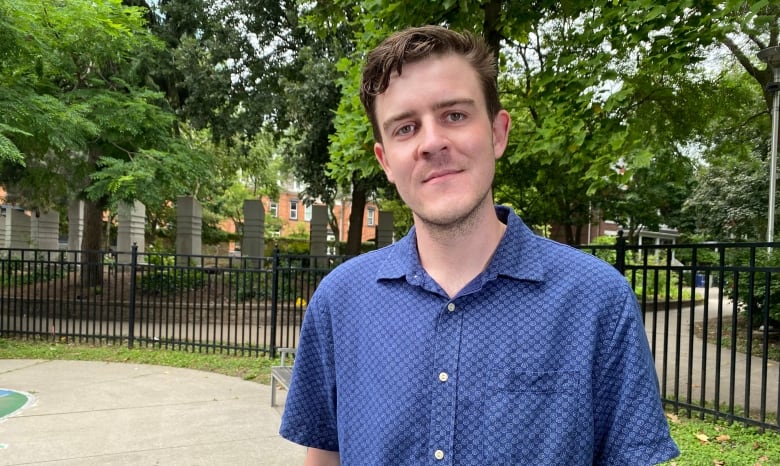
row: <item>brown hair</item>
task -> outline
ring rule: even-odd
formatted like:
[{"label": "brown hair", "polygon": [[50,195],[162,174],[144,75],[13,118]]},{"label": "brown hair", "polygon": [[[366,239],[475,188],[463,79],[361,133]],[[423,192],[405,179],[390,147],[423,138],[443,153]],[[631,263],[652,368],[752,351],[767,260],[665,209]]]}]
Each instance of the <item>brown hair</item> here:
[{"label": "brown hair", "polygon": [[400,31],[390,36],[368,54],[362,77],[360,99],[372,124],[374,139],[381,143],[381,132],[376,118],[375,97],[386,91],[393,73],[401,74],[403,65],[436,56],[456,54],[465,58],[475,70],[481,83],[489,117],[491,121],[501,109],[498,93],[496,59],[484,40],[472,34],[456,32],[441,26],[423,26]]}]

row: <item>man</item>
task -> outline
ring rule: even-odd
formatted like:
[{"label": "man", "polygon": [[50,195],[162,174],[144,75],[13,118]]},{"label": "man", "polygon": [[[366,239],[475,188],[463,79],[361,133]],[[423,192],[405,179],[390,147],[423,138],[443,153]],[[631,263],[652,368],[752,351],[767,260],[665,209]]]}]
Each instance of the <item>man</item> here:
[{"label": "man", "polygon": [[509,208],[493,206],[491,185],[497,160],[506,148],[511,116],[499,106],[495,60],[482,40],[432,25],[394,34],[368,55],[360,96],[374,128],[376,158],[414,215],[414,227],[405,238],[389,247],[351,259],[324,278],[307,309],[281,429],[282,436],[308,447],[305,465],[574,465],[595,464],[638,465],[659,463],[677,455],[660,402],[655,372],[634,294],[624,278],[606,263],[569,247],[535,236]]}]

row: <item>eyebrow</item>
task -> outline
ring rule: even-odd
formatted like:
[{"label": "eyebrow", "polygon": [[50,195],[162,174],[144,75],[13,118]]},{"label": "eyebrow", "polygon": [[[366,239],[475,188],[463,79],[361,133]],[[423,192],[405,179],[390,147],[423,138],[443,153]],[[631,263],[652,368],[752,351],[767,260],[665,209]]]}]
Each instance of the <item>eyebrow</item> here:
[{"label": "eyebrow", "polygon": [[[455,98],[437,102],[433,107],[434,110],[439,110],[456,106],[458,105],[475,106],[476,104],[475,100],[471,98]],[[382,127],[385,132],[389,132],[390,128],[397,122],[411,117],[415,115],[415,112],[410,111],[406,111],[393,116],[392,116],[382,123]]]}]

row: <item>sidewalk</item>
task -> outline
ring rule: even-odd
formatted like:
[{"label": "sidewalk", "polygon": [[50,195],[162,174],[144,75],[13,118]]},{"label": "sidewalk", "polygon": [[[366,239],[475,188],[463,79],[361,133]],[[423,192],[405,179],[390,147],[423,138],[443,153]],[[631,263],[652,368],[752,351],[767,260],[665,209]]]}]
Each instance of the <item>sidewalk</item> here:
[{"label": "sidewalk", "polygon": [[302,464],[305,449],[281,438],[278,434],[282,408],[270,408],[270,386],[231,377],[193,370],[147,365],[77,361],[20,360],[0,359],[0,388],[16,390],[34,395],[33,403],[0,422],[0,466],[21,465],[73,466],[108,465],[219,465],[247,464],[282,466]]}]

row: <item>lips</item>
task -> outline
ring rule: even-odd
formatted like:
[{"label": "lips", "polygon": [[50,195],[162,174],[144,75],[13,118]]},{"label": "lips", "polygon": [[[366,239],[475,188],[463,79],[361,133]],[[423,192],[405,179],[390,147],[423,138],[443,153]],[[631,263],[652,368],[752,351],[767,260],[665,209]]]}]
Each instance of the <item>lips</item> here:
[{"label": "lips", "polygon": [[460,173],[460,170],[450,169],[445,170],[438,170],[429,174],[423,180],[424,183],[426,183],[455,174]]}]

